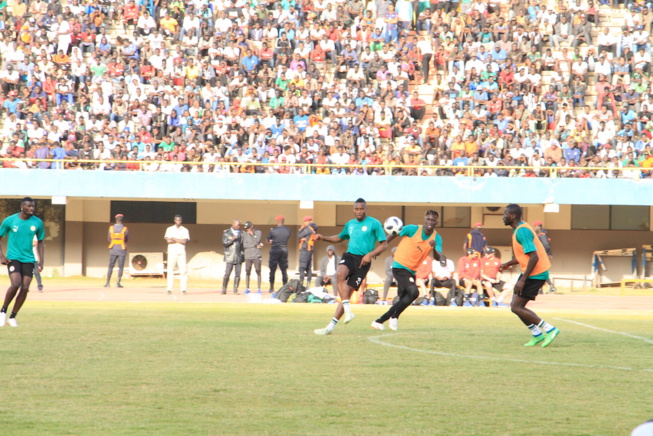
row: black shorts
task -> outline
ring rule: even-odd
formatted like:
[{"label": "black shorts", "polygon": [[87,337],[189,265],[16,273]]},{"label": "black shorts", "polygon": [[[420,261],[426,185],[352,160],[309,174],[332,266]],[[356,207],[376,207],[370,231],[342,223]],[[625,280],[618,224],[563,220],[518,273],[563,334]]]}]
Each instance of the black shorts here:
[{"label": "black shorts", "polygon": [[398,292],[400,293],[405,290],[411,287],[417,287],[418,279],[416,279],[416,275],[410,271],[404,268],[392,268],[393,275],[396,280],[397,284]]},{"label": "black shorts", "polygon": [[19,261],[15,260],[10,260],[8,266],[7,264],[9,274],[19,272],[21,276],[26,277],[33,277],[35,267],[35,263],[23,263]]},{"label": "black shorts", "polygon": [[364,256],[356,255],[347,252],[343,255],[339,264],[347,267],[349,271],[347,277],[347,285],[356,290],[358,290],[363,280],[366,276],[371,266],[371,262],[364,266],[360,266],[361,261]]},{"label": "black shorts", "polygon": [[[536,279],[527,278],[525,284],[523,288],[520,296],[526,299],[531,300],[535,300],[540,290],[546,282],[546,280]],[[522,276],[520,274],[519,280]]]}]

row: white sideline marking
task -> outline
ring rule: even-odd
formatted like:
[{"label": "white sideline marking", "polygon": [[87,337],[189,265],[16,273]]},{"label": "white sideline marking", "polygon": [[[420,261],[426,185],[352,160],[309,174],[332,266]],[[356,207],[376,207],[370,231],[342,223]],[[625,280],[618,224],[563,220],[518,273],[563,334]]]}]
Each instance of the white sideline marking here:
[{"label": "white sideline marking", "polygon": [[[371,342],[379,345],[416,352],[451,357],[456,357],[470,359],[504,361],[519,363],[538,364],[556,366],[582,367],[585,368],[610,369],[629,371],[638,371],[653,372],[653,369],[647,368],[638,369],[630,367],[625,367],[605,365],[567,363],[533,360],[517,359],[496,357],[475,355],[470,355],[455,353],[440,352],[431,350],[427,350],[400,345],[391,344],[383,341],[382,338],[392,337],[400,335],[402,333],[394,333],[367,337]],[[429,334],[426,332],[420,332],[420,334]]]},{"label": "white sideline marking", "polygon": [[100,292],[100,296],[99,301],[101,301],[105,299],[106,295],[102,292]]},{"label": "white sideline marking", "polygon": [[561,318],[554,318],[554,319],[563,321],[578,325],[592,329],[615,334],[621,335],[635,339],[637,339],[649,344],[653,344],[653,340],[638,336],[623,332],[620,332],[598,327],[583,323],[575,321],[565,319]]}]

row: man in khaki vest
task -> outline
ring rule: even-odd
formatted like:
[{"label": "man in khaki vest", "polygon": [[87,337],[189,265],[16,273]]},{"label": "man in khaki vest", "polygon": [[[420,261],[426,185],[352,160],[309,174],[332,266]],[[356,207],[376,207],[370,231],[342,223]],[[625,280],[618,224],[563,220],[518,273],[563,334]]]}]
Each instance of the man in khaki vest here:
[{"label": "man in khaki vest", "polygon": [[104,287],[110,287],[110,281],[116,261],[118,262],[118,278],[116,284],[117,288],[123,288],[120,282],[123,274],[125,259],[127,252],[127,244],[129,235],[128,228],[123,225],[124,214],[117,214],[115,217],[115,224],[109,227],[108,234],[108,238],[110,254],[110,258],[107,275],[107,279]]}]

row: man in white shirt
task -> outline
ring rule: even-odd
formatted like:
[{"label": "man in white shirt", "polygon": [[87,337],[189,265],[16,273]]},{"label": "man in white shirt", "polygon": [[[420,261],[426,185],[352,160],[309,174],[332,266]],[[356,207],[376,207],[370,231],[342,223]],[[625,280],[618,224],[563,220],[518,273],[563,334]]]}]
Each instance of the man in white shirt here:
[{"label": "man in white shirt", "polygon": [[179,36],[179,40],[182,41],[185,34],[190,31],[195,32],[194,36],[199,37],[200,22],[199,18],[192,13],[188,13],[184,18],[182,24],[182,28]]},{"label": "man in white shirt", "polygon": [[[456,305],[461,306],[463,302],[463,295],[462,290],[458,290],[453,274],[455,269],[454,262],[441,254],[441,259],[438,261],[434,260],[432,263],[432,277],[430,291],[432,305],[452,305],[452,300],[454,300]],[[437,293],[434,288],[449,288],[446,299],[439,290]]]},{"label": "man in white shirt", "polygon": [[186,251],[185,247],[190,239],[188,230],[182,226],[182,216],[177,214],[174,218],[174,225],[167,228],[166,232],[164,237],[168,245],[167,272],[168,295],[172,294],[172,290],[174,285],[174,272],[175,266],[178,268],[180,277],[180,284],[182,295],[186,294],[187,279],[186,268]]}]

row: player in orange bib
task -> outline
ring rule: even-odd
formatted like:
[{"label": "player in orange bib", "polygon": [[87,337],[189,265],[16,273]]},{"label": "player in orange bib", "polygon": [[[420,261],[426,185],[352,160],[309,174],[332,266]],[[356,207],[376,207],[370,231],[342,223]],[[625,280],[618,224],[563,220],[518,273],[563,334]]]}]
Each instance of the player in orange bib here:
[{"label": "player in orange bib", "polygon": [[[371,328],[378,330],[384,330],[384,322],[389,320],[389,326],[391,330],[398,330],[398,319],[402,312],[415,301],[419,294],[416,279],[416,271],[427,257],[432,253],[435,260],[439,261],[442,248],[442,239],[435,229],[439,216],[438,212],[429,209],[425,215],[424,225],[407,225],[403,227],[399,234],[402,238],[394,255],[394,262],[392,266],[392,272],[397,282],[399,300],[384,314],[371,324]],[[388,242],[392,241],[397,235],[393,234],[388,237]]]},{"label": "player in orange bib", "polygon": [[549,276],[549,271],[551,264],[544,248],[532,227],[522,220],[522,208],[516,204],[510,204],[505,208],[503,218],[504,224],[513,227],[512,243],[514,258],[500,266],[499,271],[502,271],[511,266],[519,264],[522,272],[514,287],[514,293],[511,305],[511,309],[531,331],[532,337],[530,341],[524,345],[528,347],[534,346],[541,342],[542,347],[548,346],[561,331],[543,320],[531,310],[526,308],[529,301],[535,300],[540,290]]}]

